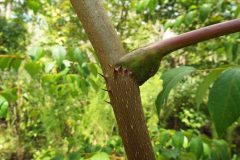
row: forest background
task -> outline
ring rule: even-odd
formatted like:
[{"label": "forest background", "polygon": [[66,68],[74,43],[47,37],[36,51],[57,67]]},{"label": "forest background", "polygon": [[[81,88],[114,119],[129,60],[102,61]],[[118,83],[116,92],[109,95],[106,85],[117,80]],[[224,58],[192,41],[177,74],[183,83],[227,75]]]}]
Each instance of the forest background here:
[{"label": "forest background", "polygon": [[[60,160],[64,159],[75,160],[89,159],[94,160],[125,159],[124,149],[120,138],[111,106],[105,102],[109,99],[105,90],[104,80],[98,73],[102,72],[91,45],[69,1],[65,0],[0,0],[0,159],[6,160],[13,159],[26,160],[30,159],[43,160]],[[201,84],[209,73],[219,74],[230,66],[240,65],[240,34],[236,33],[179,50],[164,58],[157,74],[141,86],[141,96],[148,128],[157,159],[192,160],[196,159],[211,160],[227,160],[232,159],[236,160],[240,158],[240,127],[238,121],[230,126],[224,136],[220,138],[217,134],[208,109],[208,97],[206,91],[200,92],[209,86]],[[104,7],[110,16],[126,50],[131,51],[146,44],[170,37],[191,30],[240,17],[240,0],[235,0],[103,0]],[[162,75],[171,69],[181,66],[191,66],[197,68],[190,76],[185,76],[183,80],[170,92],[167,103],[161,109],[161,114],[158,114],[156,107],[159,103],[157,99],[163,88]]]}]

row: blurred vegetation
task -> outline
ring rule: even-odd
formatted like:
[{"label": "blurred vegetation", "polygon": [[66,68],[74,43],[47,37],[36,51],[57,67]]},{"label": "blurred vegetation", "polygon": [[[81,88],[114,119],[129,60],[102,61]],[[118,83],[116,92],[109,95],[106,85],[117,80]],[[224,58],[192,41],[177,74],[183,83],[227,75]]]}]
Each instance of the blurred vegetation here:
[{"label": "blurred vegetation", "polygon": [[[25,0],[21,1],[15,0],[0,1],[0,148],[0,160],[7,160],[36,160],[78,160],[87,159],[91,160],[126,159],[124,151],[111,107],[104,100],[108,101],[108,94],[101,89],[105,87],[104,80],[98,74],[101,70],[90,43],[68,0]],[[202,96],[203,100],[195,101],[198,86],[211,71],[217,68],[239,65],[240,61],[240,34],[236,33],[231,35],[204,42],[175,52],[163,59],[158,74],[141,86],[141,96],[148,127],[156,155],[158,160],[192,160],[196,159],[207,160],[236,160],[240,158],[240,127],[238,121],[230,126],[224,136],[219,137],[211,120],[207,102],[207,96]],[[205,26],[240,17],[240,0],[103,0],[104,6],[112,20],[123,43],[126,50],[130,51],[147,44],[177,34]],[[168,70],[183,65],[196,67],[196,71],[190,76],[186,77],[169,93],[168,98],[158,116],[155,102],[163,87],[163,80],[159,78]]]}]

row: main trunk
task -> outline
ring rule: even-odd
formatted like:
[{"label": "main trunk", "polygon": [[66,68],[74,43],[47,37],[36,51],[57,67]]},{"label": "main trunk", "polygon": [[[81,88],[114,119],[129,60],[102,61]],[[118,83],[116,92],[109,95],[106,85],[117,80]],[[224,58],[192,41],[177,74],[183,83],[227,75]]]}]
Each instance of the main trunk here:
[{"label": "main trunk", "polygon": [[139,88],[130,71],[122,68],[117,68],[113,66],[116,62],[121,57],[125,54],[123,47],[118,38],[114,29],[102,7],[100,4],[99,0],[71,0],[72,4],[80,19],[96,52],[101,65],[103,70],[104,76],[109,94],[111,102],[110,102],[113,108],[117,123],[127,156],[129,160],[155,160],[154,155],[147,129],[142,107],[140,96]]}]

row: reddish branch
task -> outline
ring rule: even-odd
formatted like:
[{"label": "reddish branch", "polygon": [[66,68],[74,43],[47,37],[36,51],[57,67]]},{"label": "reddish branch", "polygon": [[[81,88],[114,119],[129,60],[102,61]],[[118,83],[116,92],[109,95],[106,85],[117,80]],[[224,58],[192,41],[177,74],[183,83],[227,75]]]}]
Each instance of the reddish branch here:
[{"label": "reddish branch", "polygon": [[[162,57],[163,57],[174,51],[197,43],[232,33],[239,32],[240,30],[240,19],[236,19],[229,21],[225,22],[216,24],[192,31],[186,33],[170,38],[147,45],[146,47],[140,48],[126,55],[121,58],[117,65],[122,65],[128,68],[134,72],[137,80],[139,81],[139,85],[145,81],[153,75],[154,75],[158,68],[159,63]],[[143,71],[142,70],[143,68],[147,68]],[[140,72],[145,72],[140,74],[139,76]],[[134,63],[132,62],[138,60]],[[154,68],[151,66],[155,66]]]}]

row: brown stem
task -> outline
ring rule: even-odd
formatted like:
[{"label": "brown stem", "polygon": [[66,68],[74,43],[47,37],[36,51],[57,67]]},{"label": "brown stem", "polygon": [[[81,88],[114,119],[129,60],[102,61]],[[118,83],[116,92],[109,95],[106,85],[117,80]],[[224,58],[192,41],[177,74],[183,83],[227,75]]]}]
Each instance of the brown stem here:
[{"label": "brown stem", "polygon": [[142,107],[138,85],[133,78],[131,73],[124,69],[120,68],[114,68],[113,64],[115,64],[125,53],[121,43],[111,23],[101,5],[99,0],[70,0],[78,16],[81,21],[94,48],[103,70],[104,75],[103,75],[107,85],[107,90],[109,94],[110,98],[110,104],[112,105],[121,137],[123,142],[126,153],[129,160],[155,160],[154,155],[147,129]]},{"label": "brown stem", "polygon": [[0,55],[0,58],[13,58],[20,59],[24,59],[24,57],[21,57],[17,55]]},{"label": "brown stem", "polygon": [[192,31],[170,38],[147,45],[146,47],[140,48],[122,57],[116,65],[121,65],[126,67],[130,70],[134,72],[136,78],[139,84],[141,84],[151,77],[151,76],[155,74],[158,68],[161,59],[165,56],[172,52],[177,50],[197,43],[228,34],[238,32],[240,31],[240,19],[237,19],[225,22],[216,24]]}]

